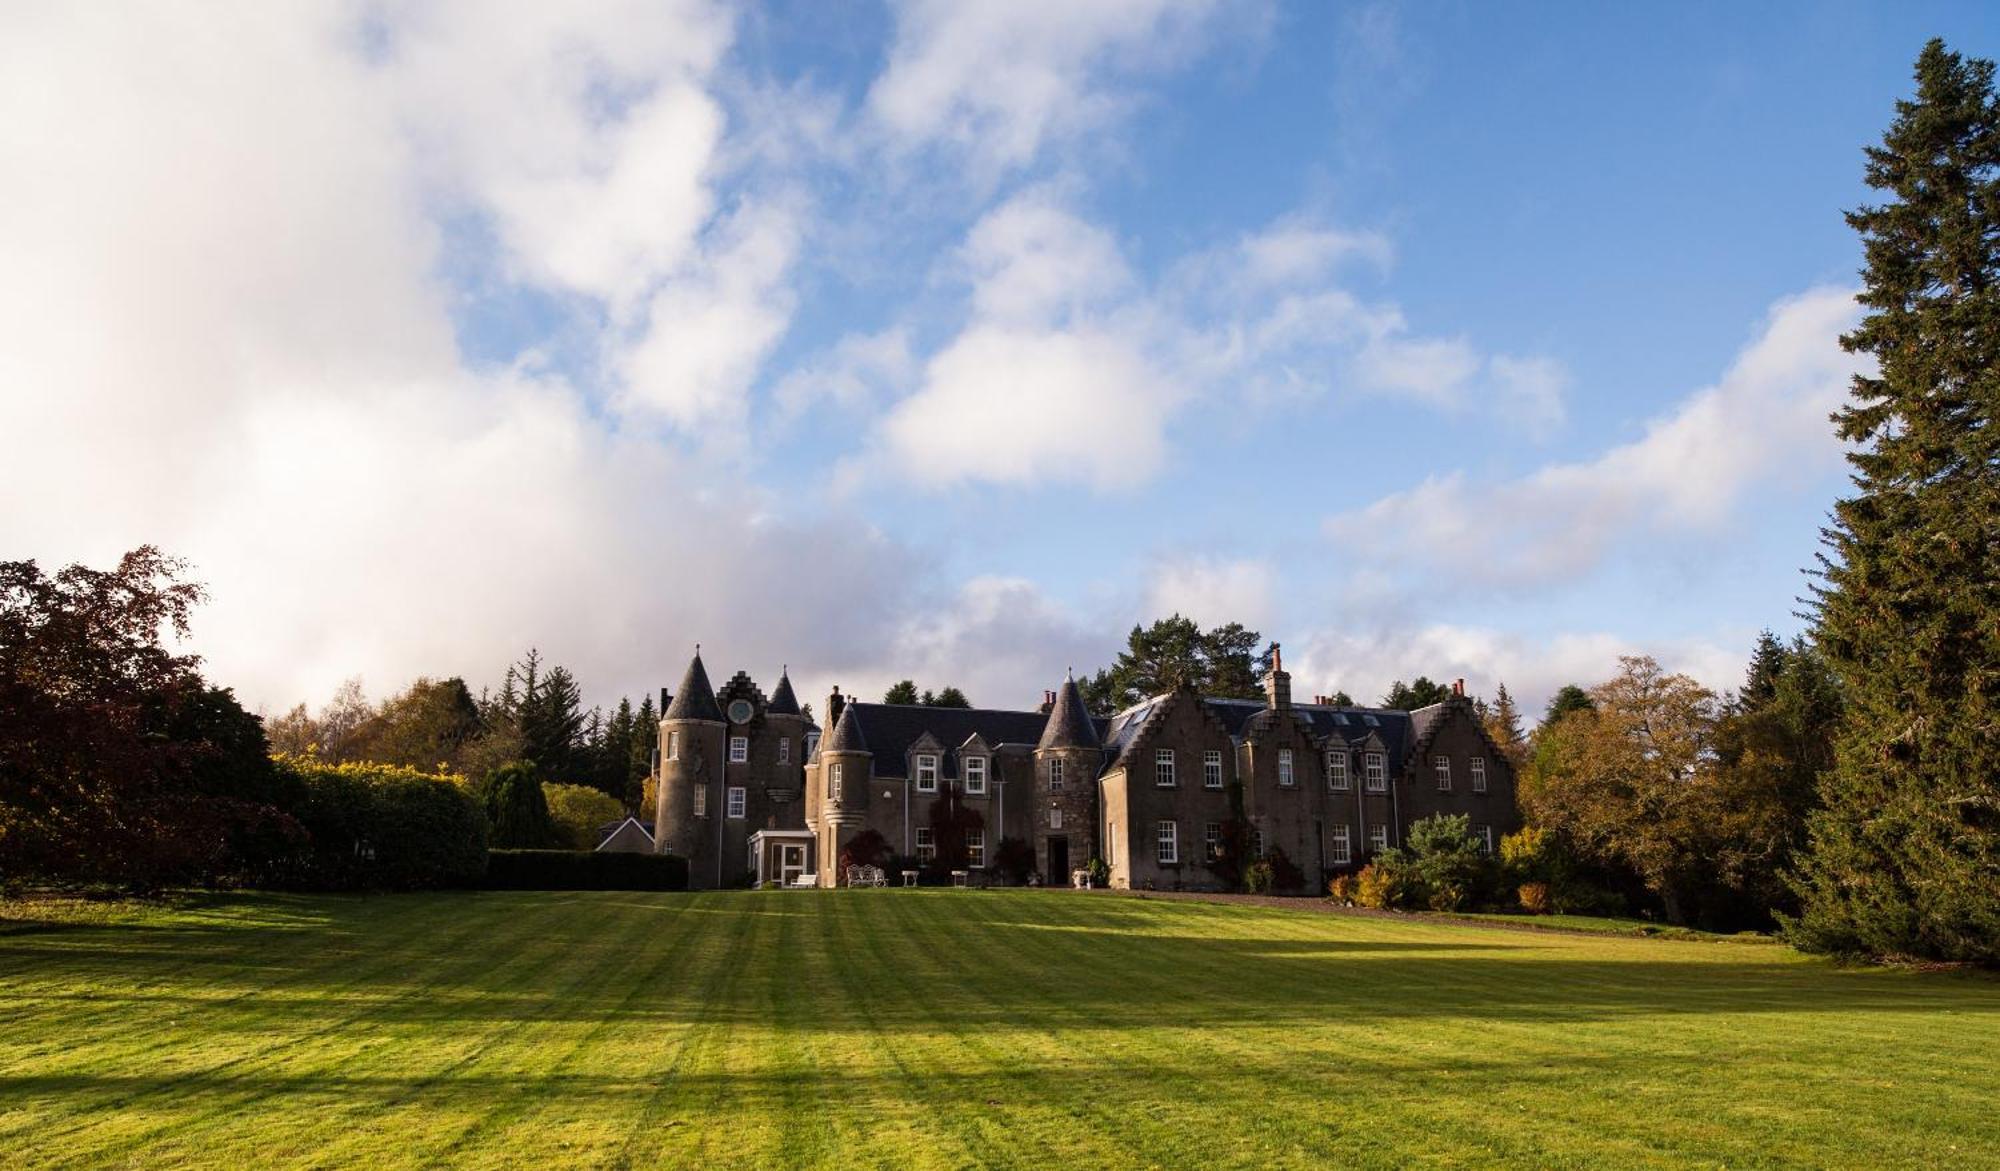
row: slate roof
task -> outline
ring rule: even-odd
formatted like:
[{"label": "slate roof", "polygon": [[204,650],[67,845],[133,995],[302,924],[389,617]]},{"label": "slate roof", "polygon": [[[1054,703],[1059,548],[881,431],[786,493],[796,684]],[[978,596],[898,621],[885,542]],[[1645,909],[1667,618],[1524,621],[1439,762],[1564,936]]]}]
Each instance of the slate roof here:
[{"label": "slate roof", "polygon": [[801,711],[787,673],[781,672],[781,677],[766,707],[766,711],[771,714],[800,716]]},{"label": "slate roof", "polygon": [[[1410,713],[1401,710],[1301,704],[1293,704],[1293,710],[1308,720],[1316,737],[1337,736],[1351,744],[1365,740],[1371,733],[1381,737],[1391,761],[1400,762],[1421,731]],[[1164,695],[1153,697],[1112,716],[1104,738],[1109,768],[1141,730],[1153,710],[1168,697]],[[1249,719],[1268,707],[1263,700],[1206,698],[1202,700],[1233,737],[1240,738]]]},{"label": "slate roof", "polygon": [[669,720],[687,719],[704,720],[720,723],[724,720],[698,651],[689,665],[678,690],[662,718]]},{"label": "slate roof", "polygon": [[818,753],[855,752],[869,752],[870,748],[862,731],[861,722],[856,710],[861,705],[850,702],[843,706],[840,716],[831,732],[818,746]]},{"label": "slate roof", "polygon": [[1038,749],[1067,748],[1098,748],[1100,744],[1098,728],[1089,715],[1073,676],[1066,679],[1060,690],[1037,745]]},{"label": "slate roof", "polygon": [[[976,734],[990,746],[1014,745],[1032,747],[1040,741],[1050,717],[1038,711],[1011,711],[987,709],[964,709],[849,702],[846,711],[859,708],[875,752],[874,772],[876,776],[897,777],[906,774],[910,747],[928,732],[947,749],[940,763],[945,776],[955,775],[952,751]],[[1101,737],[1104,720],[1089,717],[1092,735]]]}]

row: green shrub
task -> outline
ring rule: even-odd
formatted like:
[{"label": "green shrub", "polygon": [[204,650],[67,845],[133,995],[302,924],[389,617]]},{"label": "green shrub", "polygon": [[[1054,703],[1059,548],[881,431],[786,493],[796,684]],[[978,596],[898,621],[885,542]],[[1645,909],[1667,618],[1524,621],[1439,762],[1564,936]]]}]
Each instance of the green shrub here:
[{"label": "green shrub", "polygon": [[1250,894],[1268,894],[1273,890],[1275,882],[1274,866],[1268,858],[1258,860],[1245,868],[1243,880],[1244,889]]},{"label": "green shrub", "polygon": [[362,763],[331,764],[305,758],[281,757],[275,762],[287,779],[295,807],[289,811],[306,833],[297,851],[270,866],[269,885],[311,890],[396,890],[474,885],[478,882],[486,866],[486,822],[462,778],[434,776],[408,767]]},{"label": "green shrub", "polygon": [[594,850],[599,843],[599,833],[606,824],[621,821],[626,811],[618,800],[593,787],[544,781],[541,787],[547,812],[559,842],[570,849]]},{"label": "green shrub", "polygon": [[1471,836],[1469,816],[1440,814],[1417,821],[1411,827],[1405,852],[1422,888],[1420,898],[1431,910],[1459,911],[1484,898],[1496,883],[1496,868],[1481,852],[1478,842]]},{"label": "green shrub", "polygon": [[498,849],[489,851],[483,886],[491,890],[590,890],[683,891],[688,887],[688,860],[674,855],[530,849]]},{"label": "green shrub", "polygon": [[[1093,886],[1100,887],[1109,886],[1110,869],[1101,857],[1093,857],[1089,863],[1087,868],[1089,880]],[[1061,881],[1065,883],[1069,880],[1065,875]]]},{"label": "green shrub", "polygon": [[544,848],[552,846],[557,838],[535,765],[528,761],[512,761],[488,773],[480,789],[494,847],[506,848]]}]

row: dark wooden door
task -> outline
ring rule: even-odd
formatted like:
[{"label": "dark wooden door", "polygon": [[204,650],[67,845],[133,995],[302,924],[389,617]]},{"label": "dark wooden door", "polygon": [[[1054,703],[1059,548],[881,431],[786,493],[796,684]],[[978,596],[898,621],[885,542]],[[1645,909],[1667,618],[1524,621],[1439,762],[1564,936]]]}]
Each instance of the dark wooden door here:
[{"label": "dark wooden door", "polygon": [[1068,839],[1064,836],[1049,837],[1047,845],[1049,873],[1044,876],[1047,882],[1054,885],[1068,885],[1070,872]]}]

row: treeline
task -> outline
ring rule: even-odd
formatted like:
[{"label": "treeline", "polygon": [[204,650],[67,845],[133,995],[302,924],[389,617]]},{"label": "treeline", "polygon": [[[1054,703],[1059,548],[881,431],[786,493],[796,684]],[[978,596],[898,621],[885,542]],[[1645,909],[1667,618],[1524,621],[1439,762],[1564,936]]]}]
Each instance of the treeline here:
[{"label": "treeline", "polygon": [[[147,546],[128,554],[109,572],[74,565],[50,577],[29,561],[0,563],[0,886],[33,882],[153,890],[169,885],[239,885],[312,890],[389,889],[478,885],[492,846],[594,848],[598,829],[626,808],[608,789],[632,790],[650,752],[651,704],[624,705],[609,719],[579,712],[575,684],[561,669],[544,670],[533,652],[509,673],[498,695],[472,697],[461,680],[422,681],[377,707],[349,685],[316,717],[301,708],[273,724],[282,741],[274,746],[261,719],[201,676],[199,659],[168,650],[166,636],[185,637],[203,590],[184,579],[185,565]],[[589,787],[543,779],[550,774],[590,779]]]},{"label": "treeline", "polygon": [[624,697],[608,714],[600,707],[583,708],[579,683],[566,667],[545,665],[533,648],[505,669],[501,688],[473,694],[463,678],[420,679],[378,704],[369,702],[358,679],[346,681],[315,714],[302,703],[268,722],[268,736],[274,752],[337,763],[367,761],[481,778],[513,760],[531,762],[542,782],[595,789],[629,811],[640,809],[657,739],[659,713],[649,692],[636,707]]}]

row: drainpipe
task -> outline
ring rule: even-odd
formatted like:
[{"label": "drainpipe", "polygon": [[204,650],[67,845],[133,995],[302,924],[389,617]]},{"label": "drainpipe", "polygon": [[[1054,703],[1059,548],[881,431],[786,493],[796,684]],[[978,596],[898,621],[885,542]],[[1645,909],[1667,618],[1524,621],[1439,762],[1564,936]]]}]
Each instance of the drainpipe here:
[{"label": "drainpipe", "polygon": [[1401,835],[1400,826],[1400,807],[1399,802],[1398,779],[1392,778],[1390,782],[1390,790],[1392,809],[1391,820],[1392,824],[1391,847],[1399,844],[1396,839],[1400,839]]}]

